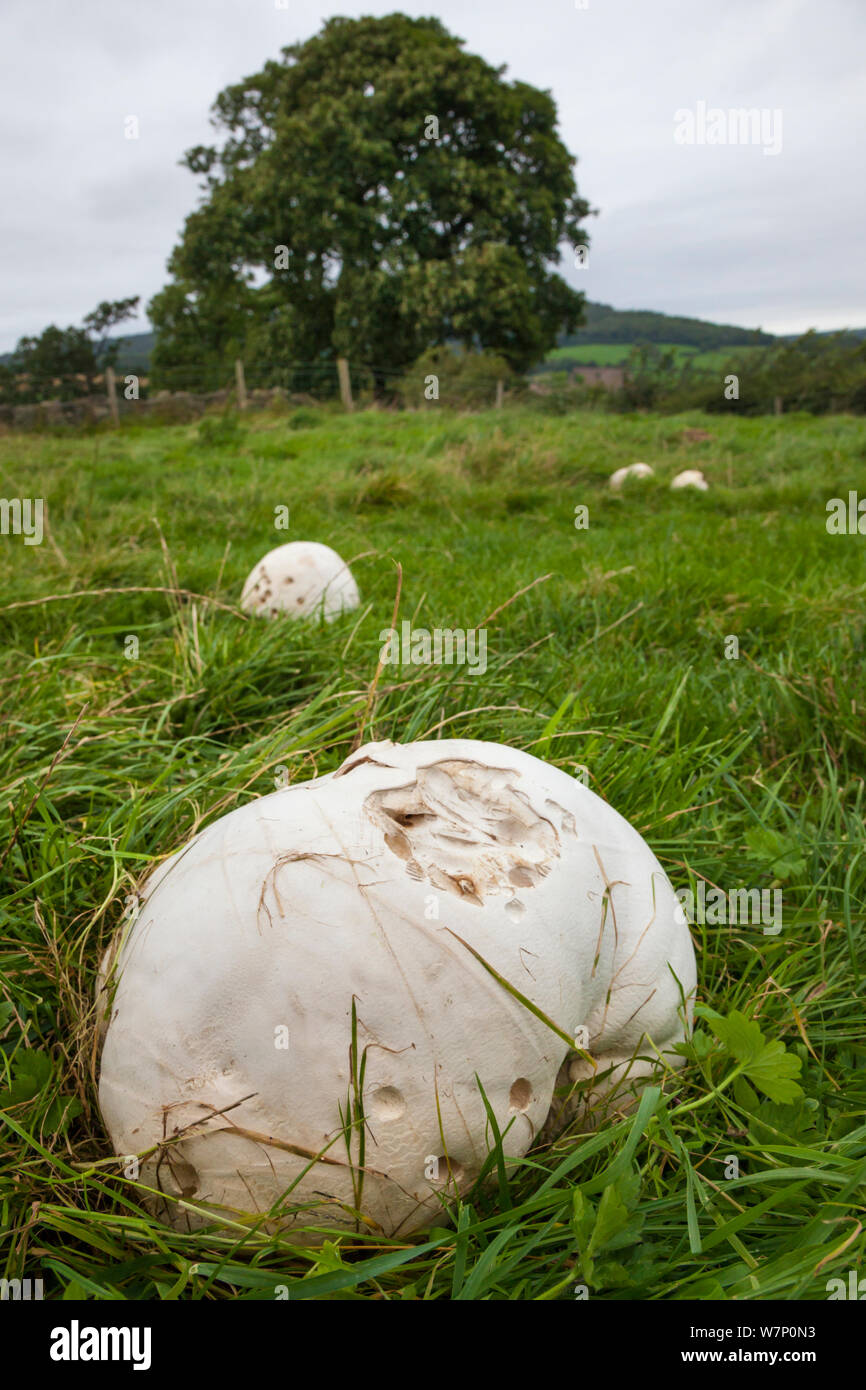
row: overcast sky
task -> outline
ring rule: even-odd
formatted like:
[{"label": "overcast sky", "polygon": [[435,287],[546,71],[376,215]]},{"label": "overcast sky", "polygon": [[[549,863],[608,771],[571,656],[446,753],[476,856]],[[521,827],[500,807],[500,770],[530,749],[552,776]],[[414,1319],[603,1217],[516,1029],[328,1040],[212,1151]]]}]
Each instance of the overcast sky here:
[{"label": "overcast sky", "polygon": [[[588,221],[592,242],[587,268],[564,264],[564,275],[592,299],[623,308],[646,308],[784,332],[866,325],[866,258],[863,253],[866,0],[425,0],[424,4],[302,0],[0,0],[0,352],[50,323],[75,324],[99,301],[140,294],[145,302],[166,280],[165,264],[186,215],[197,204],[198,180],[177,164],[186,148],[213,140],[207,114],[217,92],[278,56],[281,45],[308,38],[329,15],[434,14],[473,51],[514,77],[554,92],[564,143],[578,158],[578,188],[600,214]],[[755,143],[701,143],[700,103],[707,113],[748,107],[766,112],[764,134]],[[139,140],[125,139],[124,121],[133,114],[140,122]],[[694,143],[677,142],[689,129],[680,112],[695,114]]]}]

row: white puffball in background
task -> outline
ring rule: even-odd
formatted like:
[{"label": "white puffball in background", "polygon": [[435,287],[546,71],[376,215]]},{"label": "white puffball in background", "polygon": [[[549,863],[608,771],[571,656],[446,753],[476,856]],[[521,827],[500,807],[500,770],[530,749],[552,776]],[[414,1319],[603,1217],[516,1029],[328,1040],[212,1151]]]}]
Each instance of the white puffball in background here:
[{"label": "white puffball in background", "polygon": [[334,550],[318,542],[301,541],[284,544],[267,553],[256,565],[245,582],[241,598],[241,607],[246,611],[260,616],[275,617],[284,613],[300,619],[321,613],[327,621],[331,621],[344,611],[358,608],[360,600],[357,586],[348,566]]},{"label": "white puffball in background", "polygon": [[689,469],[681,472],[671,481],[670,488],[676,490],[690,487],[705,491],[709,489],[709,485],[701,470]]},{"label": "white puffball in background", "polygon": [[640,461],[616,470],[609,479],[609,486],[615,490],[619,489],[628,478],[644,479],[653,476],[654,472],[653,468],[644,462]]}]

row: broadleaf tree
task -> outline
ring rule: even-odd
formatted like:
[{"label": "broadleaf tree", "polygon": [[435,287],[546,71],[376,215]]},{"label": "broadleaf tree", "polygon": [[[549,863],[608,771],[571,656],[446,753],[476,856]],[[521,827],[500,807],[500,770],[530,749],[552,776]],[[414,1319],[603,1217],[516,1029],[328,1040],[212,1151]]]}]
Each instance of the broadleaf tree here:
[{"label": "broadleaf tree", "polygon": [[153,371],[165,385],[227,368],[241,354],[260,379],[278,380],[288,362],[331,362],[337,354],[372,369],[378,391],[430,346],[450,341],[498,352],[518,371],[542,357],[561,330],[571,331],[580,322],[583,299],[556,270],[562,244],[586,245],[582,222],[591,211],[574,184],[574,159],[558,136],[556,106],[550,93],[514,80],[472,53],[438,21],[393,14],[383,18],[329,19],[319,33],[218,95],[212,115],[218,141],[188,151],[182,163],[203,178],[202,197],[169,261],[170,282],[148,306],[157,335]]},{"label": "broadleaf tree", "polygon": [[109,337],[109,330],[136,314],[140,296],[133,296],[117,301],[103,301],[83,319],[84,327],[70,326],[64,329],[51,324],[37,336],[27,336],[20,338],[10,359],[0,394],[21,401],[56,397],[66,398],[88,394],[94,389],[94,380],[106,366],[115,364],[123,340]]}]

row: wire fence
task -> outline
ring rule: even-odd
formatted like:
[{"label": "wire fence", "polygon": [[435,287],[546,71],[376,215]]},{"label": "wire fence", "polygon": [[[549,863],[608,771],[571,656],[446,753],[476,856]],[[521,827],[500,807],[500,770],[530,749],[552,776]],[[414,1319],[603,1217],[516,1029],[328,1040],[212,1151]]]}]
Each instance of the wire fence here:
[{"label": "wire fence", "polygon": [[418,407],[443,399],[459,408],[483,408],[503,404],[507,385],[513,389],[517,382],[476,371],[462,378],[459,368],[422,374],[416,369],[336,359],[261,365],[238,358],[230,367],[224,362],[204,362],[151,371],[148,365],[119,366],[91,376],[80,373],[55,376],[17,375],[0,379],[0,420],[8,424],[110,418],[152,414],[155,407],[166,413],[173,404],[197,413],[212,408],[241,409],[282,401],[297,404],[339,403],[348,410],[366,404]]}]

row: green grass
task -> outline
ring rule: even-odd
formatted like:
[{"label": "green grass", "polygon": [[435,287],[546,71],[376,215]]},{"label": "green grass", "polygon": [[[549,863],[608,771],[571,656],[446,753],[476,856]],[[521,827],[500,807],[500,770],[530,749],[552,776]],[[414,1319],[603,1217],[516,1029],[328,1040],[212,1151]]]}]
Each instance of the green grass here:
[{"label": "green grass", "polygon": [[[0,436],[2,494],[46,498],[50,532],[39,547],[0,537],[3,873],[0,931],[0,1276],[43,1277],[50,1298],[271,1298],[284,1285],[292,1298],[497,1300],[572,1299],[579,1283],[596,1299],[818,1299],[861,1260],[866,1144],[866,1047],[864,1043],[864,611],[866,538],[826,534],[825,501],[864,484],[864,427],[852,418],[613,417],[595,412],[559,416],[509,409],[477,415],[302,412],[298,417],[252,417],[235,443],[203,443],[195,426],[67,436]],[[184,1236],[154,1223],[112,1152],[98,1115],[91,1004],[96,964],[146,866],[228,809],[270,791],[280,763],[295,781],[335,768],[352,746],[394,601],[398,562],[403,574],[400,614],[428,627],[473,627],[489,614],[487,674],[414,667],[382,678],[367,735],[404,741],[449,734],[512,743],[570,770],[585,763],[593,786],[642,832],[676,885],[782,887],[784,930],[703,925],[694,929],[703,1015],[684,1070],[648,1091],[635,1114],[592,1135],[570,1133],[516,1161],[491,1149],[489,1177],[432,1231],[402,1243],[365,1237],[303,1249],[253,1227]],[[354,565],[363,608],[325,629],[246,620],[235,609],[242,581],[260,554],[288,537],[272,527],[276,507],[291,508],[290,538],[324,539]],[[772,1068],[800,1066],[795,1100],[771,1100],[743,1024],[716,1022],[734,1010],[758,1024]],[[657,479],[614,497],[605,484],[612,470],[638,458],[654,464]],[[670,494],[666,480],[690,464],[704,468],[711,492]],[[688,446],[681,431],[698,425],[714,438]],[[589,506],[589,529],[574,529],[576,505]],[[129,635],[139,637],[138,660],[123,655]],[[739,659],[725,659],[728,636],[739,638]]]},{"label": "green grass", "polygon": [[[572,346],[557,347],[546,354],[545,361],[565,365],[593,365],[604,366],[625,364],[635,345],[630,343],[619,344],[599,343],[585,343]],[[765,347],[749,345],[701,350],[691,345],[672,343],[661,343],[656,346],[662,351],[673,350],[676,362],[680,363],[688,359],[697,367],[714,368],[726,365],[734,360],[746,361],[751,355],[767,351]]]},{"label": "green grass", "polygon": [[545,357],[545,362],[568,363],[577,363],[589,365],[619,365],[626,361],[632,349],[632,344],[587,343],[578,345],[559,347],[550,350]]}]

